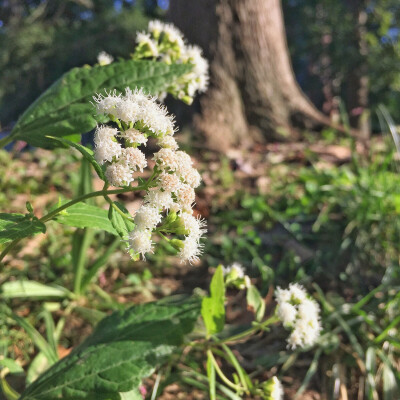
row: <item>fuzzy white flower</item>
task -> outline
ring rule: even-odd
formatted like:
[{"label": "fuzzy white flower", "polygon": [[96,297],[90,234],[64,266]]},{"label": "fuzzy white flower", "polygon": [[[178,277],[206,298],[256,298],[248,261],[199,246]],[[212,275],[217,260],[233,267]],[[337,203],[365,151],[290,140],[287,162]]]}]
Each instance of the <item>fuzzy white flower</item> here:
[{"label": "fuzzy white flower", "polygon": [[147,230],[140,230],[136,229],[130,233],[128,242],[129,244],[129,248],[136,254],[141,254],[145,260],[145,253],[153,253],[153,243],[151,237],[151,233]]},{"label": "fuzzy white flower", "polygon": [[173,200],[170,192],[164,191],[163,191],[156,189],[157,190],[152,190],[148,192],[143,201],[151,207],[161,210],[165,209],[168,210],[171,206],[173,204]]},{"label": "fuzzy white flower", "polygon": [[290,284],[289,289],[291,296],[291,298],[297,301],[301,302],[307,298],[307,294],[305,290],[300,284],[294,283],[295,284]]},{"label": "fuzzy white flower", "polygon": [[310,346],[316,342],[320,334],[321,326],[319,315],[320,310],[318,304],[312,299],[308,297],[306,292],[302,286],[298,284],[290,284],[288,289],[277,288],[276,292],[277,308],[277,314],[286,328],[291,329],[291,333],[288,339],[288,346],[292,348]]},{"label": "fuzzy white flower", "polygon": [[126,98],[122,98],[115,106],[115,110],[113,114],[114,116],[127,124],[132,123],[130,122],[134,123],[142,118],[142,111],[141,107],[137,103]]},{"label": "fuzzy white flower", "polygon": [[271,400],[282,400],[284,392],[283,391],[283,387],[281,383],[278,379],[278,378],[274,376],[272,379],[273,383],[271,394]]},{"label": "fuzzy white flower", "polygon": [[96,130],[94,136],[94,142],[96,145],[100,145],[104,142],[107,142],[114,139],[118,134],[118,129],[109,127],[105,125],[100,125],[96,127]]},{"label": "fuzzy white flower", "polygon": [[121,155],[120,158],[120,162],[125,162],[133,171],[139,170],[143,173],[143,169],[147,166],[147,161],[145,157],[144,153],[137,148],[127,147],[129,148],[122,149]]},{"label": "fuzzy white flower", "polygon": [[129,166],[123,163],[115,162],[117,163],[110,164],[105,171],[105,175],[110,185],[115,186],[127,186],[134,180],[131,169],[130,170]]},{"label": "fuzzy white flower", "polygon": [[157,144],[161,147],[165,148],[169,148],[173,150],[177,150],[178,149],[178,145],[176,141],[172,136],[168,135],[167,135],[158,139]]},{"label": "fuzzy white flower", "polygon": [[198,171],[195,168],[191,167],[189,168],[178,168],[180,177],[188,184],[193,188],[197,188],[200,185],[201,181],[201,176]]},{"label": "fuzzy white flower", "polygon": [[227,275],[233,271],[236,274],[237,278],[244,278],[245,276],[245,272],[244,268],[240,263],[236,262],[235,262],[229,266],[225,267],[223,267],[223,271],[224,275]]},{"label": "fuzzy white flower", "polygon": [[155,36],[159,36],[159,34],[163,31],[165,24],[158,20],[153,20],[149,22],[148,27],[149,32],[150,32],[157,35]]},{"label": "fuzzy white flower", "polygon": [[121,133],[121,137],[122,137],[130,143],[133,144],[140,144],[138,145],[146,144],[148,140],[146,136],[138,130],[134,128],[130,128]]},{"label": "fuzzy white flower", "polygon": [[297,315],[297,311],[296,307],[291,304],[287,302],[284,302],[278,305],[277,312],[279,317],[285,327],[289,327],[292,326],[296,319]]},{"label": "fuzzy white flower", "polygon": [[196,46],[186,46],[183,56],[183,59],[194,65],[193,71],[187,75],[186,79],[190,81],[189,95],[193,97],[197,89],[200,93],[206,91],[208,86],[209,78],[208,72],[209,68],[208,62],[202,55],[202,51],[200,47]]},{"label": "fuzzy white flower", "polygon": [[179,254],[180,259],[181,257],[182,262],[187,261],[191,264],[199,260],[199,255],[203,254],[202,253],[202,249],[203,245],[199,243],[198,239],[196,237],[189,235],[190,236],[186,236],[183,242],[183,246],[180,251]]},{"label": "fuzzy white flower", "polygon": [[180,217],[184,224],[186,230],[189,232],[190,236],[197,238],[199,241],[203,234],[208,230],[204,227],[206,227],[206,223],[204,219],[194,217],[194,216],[185,212],[184,212],[180,214]]},{"label": "fuzzy white flower", "polygon": [[103,94],[98,94],[92,97],[95,102],[95,106],[99,114],[110,114],[114,115],[116,106],[121,100],[121,99],[120,95],[117,95],[115,89],[114,91],[110,91],[108,94],[106,91],[106,96],[102,95]]},{"label": "fuzzy white flower", "polygon": [[102,51],[98,54],[97,58],[98,64],[101,66],[107,65],[112,63],[114,59],[112,56],[104,51]]},{"label": "fuzzy white flower", "polygon": [[143,32],[139,32],[136,37],[136,41],[140,47],[145,47],[149,54],[146,54],[147,56],[158,57],[159,53],[157,45],[157,43],[152,39],[151,38],[149,34]]},{"label": "fuzzy white flower", "polygon": [[177,156],[176,155],[177,153],[171,149],[167,148],[161,148],[159,151],[154,154],[153,160],[162,168],[168,168],[172,171],[176,170],[178,166]]},{"label": "fuzzy white flower", "polygon": [[147,229],[151,230],[155,228],[157,224],[161,222],[162,217],[158,208],[153,207],[149,205],[143,205],[136,213],[134,218],[134,222],[139,230],[143,230]]},{"label": "fuzzy white flower", "polygon": [[122,152],[122,148],[119,143],[115,142],[111,140],[104,141],[96,145],[94,152],[94,156],[97,162],[102,165],[107,161],[112,162],[114,158],[117,159],[119,158]]},{"label": "fuzzy white flower", "polygon": [[160,174],[159,179],[160,185],[162,189],[168,192],[177,192],[181,186],[182,183],[177,175],[164,172]]},{"label": "fuzzy white flower", "polygon": [[179,189],[176,193],[179,204],[183,211],[184,210],[191,209],[193,202],[194,204],[195,198],[195,193],[194,189],[190,186],[186,184],[182,184]]},{"label": "fuzzy white flower", "polygon": [[183,35],[180,30],[175,27],[174,25],[170,24],[164,24],[163,31],[169,41],[175,44],[180,48],[184,49],[184,42]]}]

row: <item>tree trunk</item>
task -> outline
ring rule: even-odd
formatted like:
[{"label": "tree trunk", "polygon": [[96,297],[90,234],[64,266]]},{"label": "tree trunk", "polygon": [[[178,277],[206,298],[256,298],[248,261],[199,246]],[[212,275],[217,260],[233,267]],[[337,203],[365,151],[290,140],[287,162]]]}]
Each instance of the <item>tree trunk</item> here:
[{"label": "tree trunk", "polygon": [[361,138],[366,141],[370,136],[370,117],[368,108],[369,104],[369,89],[368,68],[366,59],[368,51],[368,47],[366,39],[366,25],[368,16],[366,11],[367,5],[365,0],[351,0],[347,3],[353,18],[354,24],[353,45],[355,49],[358,49],[357,56],[352,62],[347,84],[347,107],[349,111],[349,120],[351,127],[356,128],[360,133]]},{"label": "tree trunk", "polygon": [[200,45],[211,62],[209,91],[200,99],[201,112],[195,119],[196,125],[205,136],[210,147],[222,151],[230,147],[251,145],[256,141],[281,140],[290,140],[298,137],[298,128],[310,128],[318,124],[327,123],[328,119],[315,108],[302,92],[295,79],[289,55],[280,0],[199,0],[191,2],[184,0],[170,0],[170,18],[183,32],[189,41]]}]

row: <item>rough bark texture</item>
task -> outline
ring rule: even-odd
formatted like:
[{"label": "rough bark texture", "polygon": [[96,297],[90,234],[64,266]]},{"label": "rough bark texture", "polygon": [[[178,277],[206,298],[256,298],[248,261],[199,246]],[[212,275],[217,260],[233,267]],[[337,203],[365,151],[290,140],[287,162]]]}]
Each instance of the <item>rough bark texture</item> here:
[{"label": "rough bark texture", "polygon": [[171,0],[170,11],[170,18],[183,32],[189,41],[199,44],[204,50],[206,55],[211,61],[211,87],[201,100],[201,114],[196,117],[196,125],[205,135],[211,147],[220,150],[239,145],[249,145],[257,141],[294,139],[299,135],[294,127],[311,127],[317,123],[326,123],[328,119],[311,104],[299,87],[295,79],[289,55],[280,0],[198,0],[194,1],[180,0]]}]

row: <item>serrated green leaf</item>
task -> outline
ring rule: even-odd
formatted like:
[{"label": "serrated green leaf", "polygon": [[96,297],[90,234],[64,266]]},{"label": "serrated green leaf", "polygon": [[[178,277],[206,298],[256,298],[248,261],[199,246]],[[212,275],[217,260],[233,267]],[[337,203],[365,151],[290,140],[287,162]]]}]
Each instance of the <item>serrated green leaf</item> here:
[{"label": "serrated green leaf", "polygon": [[114,209],[114,207],[110,205],[108,216],[109,220],[116,231],[121,238],[125,239],[131,231],[133,231],[135,224],[131,220],[127,219],[132,217],[131,216],[128,211],[122,203],[116,202],[112,203],[123,213],[128,217],[124,218],[118,211]]},{"label": "serrated green leaf", "polygon": [[0,288],[0,298],[6,299],[19,298],[41,299],[46,298],[66,298],[69,294],[68,290],[60,286],[55,285],[53,286],[42,284],[38,282],[34,281],[10,281],[2,284]]},{"label": "serrated green leaf", "polygon": [[225,287],[222,266],[220,265],[215,272],[210,285],[210,296],[203,298],[202,303],[201,312],[208,334],[211,335],[222,331],[225,324],[225,308],[224,304],[225,298]]},{"label": "serrated green leaf", "polygon": [[79,228],[90,228],[104,230],[118,237],[118,232],[115,230],[108,217],[108,211],[85,203],[78,203],[68,208],[65,212],[56,216],[55,220],[60,223],[66,225]]},{"label": "serrated green leaf", "polygon": [[57,141],[66,145],[67,146],[72,147],[76,149],[88,160],[95,170],[100,179],[104,181],[106,180],[103,169],[101,167],[94,157],[94,152],[90,149],[78,143],[73,142],[64,138],[59,138],[48,136],[48,138]]},{"label": "serrated green leaf", "polygon": [[0,244],[6,243],[15,239],[21,239],[26,237],[35,235],[39,233],[45,233],[46,229],[45,225],[39,220],[28,215],[26,215],[15,213],[7,214],[9,213],[0,213]]},{"label": "serrated green leaf", "polygon": [[160,62],[127,60],[117,62],[104,66],[74,68],[65,74],[58,80],[31,105],[22,115],[14,127],[12,133],[17,140],[23,140],[35,146],[49,148],[55,147],[56,143],[46,138],[47,135],[58,137],[87,133],[94,128],[98,122],[107,122],[107,117],[96,115],[94,107],[89,103],[96,92],[104,93],[105,90],[112,90],[123,91],[126,87],[135,88],[142,88],[153,95],[165,91],[172,81],[192,69],[191,65],[185,64],[168,65]]},{"label": "serrated green leaf", "polygon": [[256,315],[256,319],[257,321],[261,321],[264,316],[265,312],[265,303],[259,292],[255,286],[251,285],[251,286],[247,288],[246,300],[248,305]]},{"label": "serrated green leaf", "polygon": [[200,312],[200,304],[195,298],[184,301],[162,301],[134,306],[126,310],[116,312],[102,320],[92,334],[68,356],[61,360],[30,385],[22,395],[21,399],[29,400],[82,399],[120,399],[119,392],[127,392],[138,387],[142,378],[150,375],[159,364],[164,362],[177,348],[183,341],[184,335],[192,331],[195,322]]}]

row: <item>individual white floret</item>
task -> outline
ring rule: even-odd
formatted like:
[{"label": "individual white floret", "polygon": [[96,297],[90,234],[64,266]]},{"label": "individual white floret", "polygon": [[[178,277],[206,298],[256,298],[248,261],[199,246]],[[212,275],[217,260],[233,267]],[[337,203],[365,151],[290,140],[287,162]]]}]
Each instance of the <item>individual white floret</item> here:
[{"label": "individual white floret", "polygon": [[122,137],[130,143],[133,144],[140,144],[138,145],[146,144],[148,140],[146,136],[138,130],[134,128],[131,128],[121,133],[121,137]]},{"label": "individual white floret", "polygon": [[173,135],[175,130],[174,125],[174,120],[172,116],[168,115],[167,111],[165,107],[153,101],[150,102],[143,107],[142,114],[142,120],[151,132],[157,137],[167,135]]},{"label": "individual white floret", "polygon": [[295,306],[287,302],[283,302],[278,305],[277,310],[278,316],[282,322],[285,327],[289,327],[293,325],[296,319],[297,315],[297,310]]},{"label": "individual white floret", "polygon": [[160,210],[166,209],[167,210],[170,208],[173,203],[173,200],[170,192],[164,191],[162,191],[158,189],[154,190],[152,190],[148,192],[143,201],[151,207],[156,208]]},{"label": "individual white floret", "polygon": [[275,291],[275,295],[278,305],[284,302],[289,302],[291,299],[291,294],[289,290],[287,289],[283,289],[279,287],[277,287]]},{"label": "individual white floret", "polygon": [[169,148],[173,150],[177,150],[178,149],[178,145],[175,139],[170,135],[166,135],[158,139],[157,143],[160,147],[165,148]]},{"label": "individual white floret", "polygon": [[142,230],[136,229],[130,233],[128,242],[129,244],[129,248],[136,254],[141,254],[144,260],[146,253],[153,253],[153,243],[151,237],[151,232],[147,230]]},{"label": "individual white floret", "polygon": [[178,168],[178,172],[181,178],[188,184],[193,188],[197,188],[200,185],[201,181],[201,177],[199,173],[195,168],[191,167],[187,168]]},{"label": "individual white floret", "polygon": [[306,299],[307,298],[307,294],[305,290],[302,285],[295,283],[289,285],[289,289],[291,296],[292,299],[300,302]]},{"label": "individual white floret", "polygon": [[102,166],[106,161],[111,162],[115,159],[119,158],[122,152],[122,147],[118,142],[114,142],[114,141],[110,139],[108,140],[104,140],[96,145],[94,152],[94,156],[97,162]]},{"label": "individual white floret", "polygon": [[178,168],[181,169],[187,169],[193,165],[193,162],[191,158],[186,152],[182,151],[177,151],[176,154],[176,160],[178,164]]},{"label": "individual white floret", "polygon": [[115,139],[119,132],[118,129],[109,127],[106,125],[100,125],[96,127],[96,130],[94,136],[94,141],[95,145],[100,146],[102,143],[112,141]]},{"label": "individual white floret", "polygon": [[153,230],[157,224],[161,222],[162,217],[158,208],[147,205],[142,205],[136,213],[134,218],[134,222],[139,230],[146,230],[144,229]]},{"label": "individual white floret", "polygon": [[186,184],[182,184],[179,189],[176,193],[178,202],[182,209],[182,210],[186,210],[191,208],[195,200],[195,193],[194,189],[190,186]]},{"label": "individual white floret", "polygon": [[159,177],[159,182],[162,189],[168,192],[177,192],[181,186],[182,184],[178,176],[177,175],[165,172],[162,172]]},{"label": "individual white floret", "polygon": [[143,169],[147,167],[147,161],[144,153],[137,148],[127,147],[129,148],[122,149],[122,152],[120,158],[120,162],[122,162],[126,163],[129,167],[135,171],[139,170],[143,173]]},{"label": "individual white floret", "polygon": [[179,256],[183,262],[187,261],[191,264],[194,262],[199,260],[199,257],[202,253],[202,249],[203,245],[199,243],[199,242],[196,237],[190,235],[188,236],[187,236],[183,242],[183,246],[180,251]]},{"label": "individual white floret", "polygon": [[146,46],[150,54],[148,55],[154,57],[158,57],[159,53],[157,45],[157,43],[152,39],[151,38],[149,34],[142,32],[138,32],[136,38],[136,42],[137,42],[139,46]]},{"label": "individual white floret", "polygon": [[239,278],[244,278],[245,276],[245,270],[243,266],[239,263],[237,262],[235,262],[229,266],[225,267],[223,267],[223,271],[224,275],[226,275],[234,271],[238,279]]},{"label": "individual white floret", "polygon": [[115,109],[117,105],[121,100],[121,99],[120,95],[117,95],[115,89],[114,91],[107,93],[106,91],[106,96],[102,95],[103,94],[98,94],[92,97],[95,102],[95,106],[99,114],[110,114],[115,115]]},{"label": "individual white floret", "polygon": [[149,22],[148,27],[148,31],[158,36],[161,34],[164,28],[165,24],[158,20],[153,20]]},{"label": "individual white floret", "polygon": [[131,123],[135,123],[137,121],[142,119],[142,110],[139,104],[125,97],[123,98],[116,104],[114,113],[113,114],[115,117],[127,124]]},{"label": "individual white floret", "polygon": [[202,218],[197,218],[192,215],[185,212],[184,212],[180,214],[180,218],[181,218],[184,224],[186,230],[189,232],[190,236],[196,237],[199,240],[203,234],[207,232],[205,220],[201,219]]},{"label": "individual white floret", "polygon": [[102,51],[98,54],[97,58],[98,64],[102,66],[110,64],[113,62],[114,58],[109,54],[104,51]]},{"label": "individual white floret", "polygon": [[153,160],[157,163],[159,167],[163,169],[168,168],[172,171],[174,171],[177,169],[178,165],[177,161],[176,152],[171,149],[167,148],[163,148],[158,151],[159,152],[154,153],[154,155]]},{"label": "individual white floret", "polygon": [[318,305],[315,301],[308,298],[306,298],[299,304],[298,308],[298,312],[299,318],[306,320],[309,319],[314,320],[318,320],[318,318],[320,310]]},{"label": "individual white floret", "polygon": [[271,400],[282,400],[283,398],[284,390],[283,392],[283,387],[281,383],[278,378],[274,376],[272,379],[273,384],[271,392]]},{"label": "individual white floret", "polygon": [[208,62],[202,55],[202,51],[200,47],[196,46],[185,46],[184,52],[183,59],[189,63],[193,64],[193,71],[186,75],[186,79],[190,81],[189,88],[189,95],[193,97],[197,89],[200,92],[205,92],[208,86],[209,78],[208,72],[209,68]]},{"label": "individual white floret", "polygon": [[115,162],[117,163],[110,164],[105,171],[105,175],[110,185],[115,186],[127,186],[134,180],[131,169],[126,163]]},{"label": "individual white floret", "polygon": [[180,48],[183,49],[184,47],[184,42],[183,35],[179,29],[177,29],[174,25],[170,24],[165,24],[163,30],[163,32],[166,36],[169,41],[175,44]]}]

